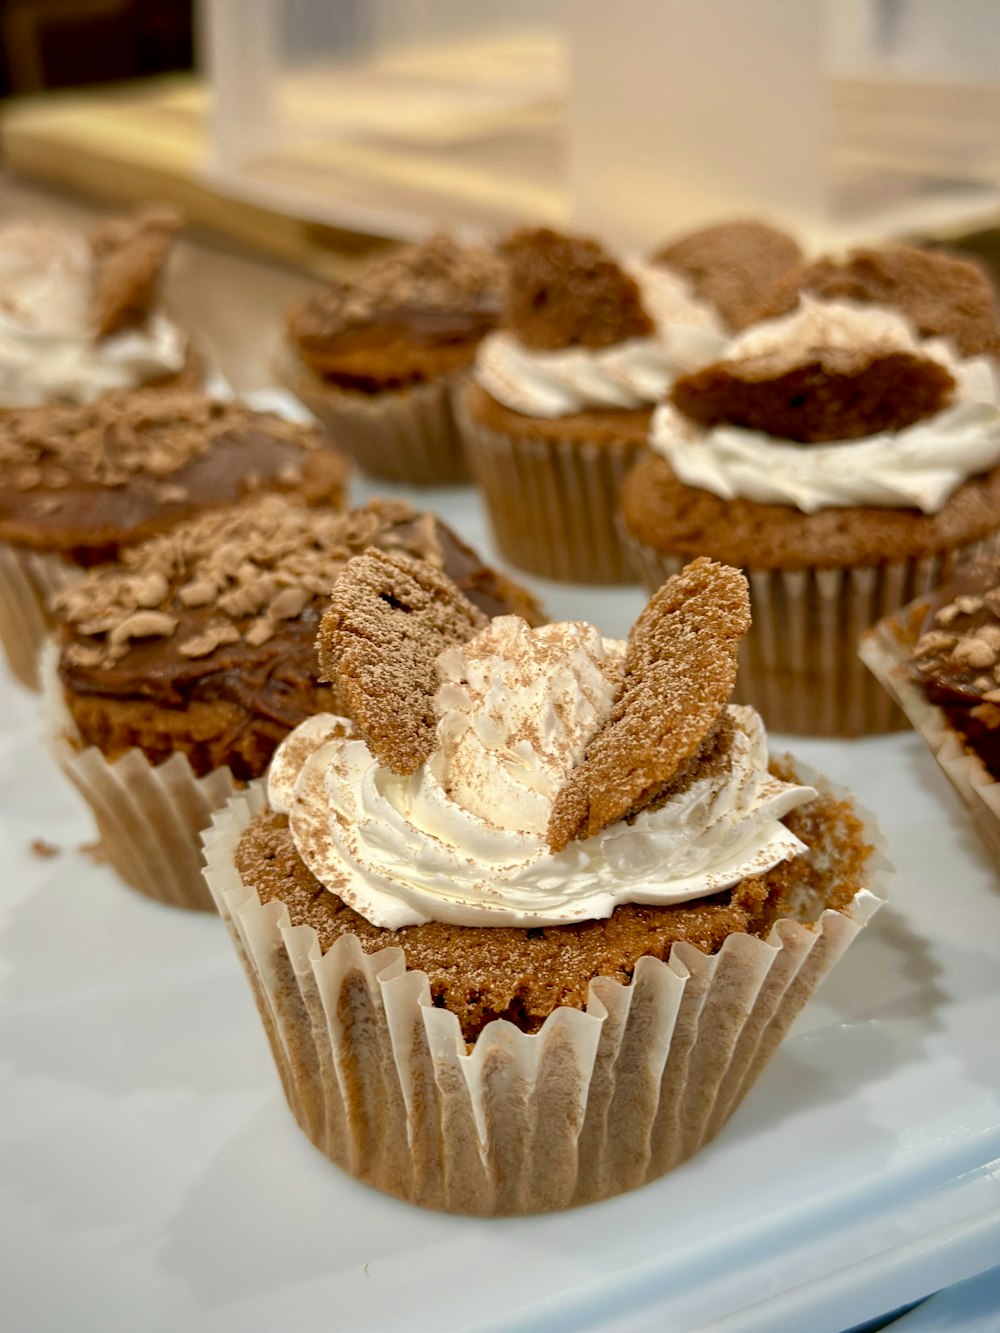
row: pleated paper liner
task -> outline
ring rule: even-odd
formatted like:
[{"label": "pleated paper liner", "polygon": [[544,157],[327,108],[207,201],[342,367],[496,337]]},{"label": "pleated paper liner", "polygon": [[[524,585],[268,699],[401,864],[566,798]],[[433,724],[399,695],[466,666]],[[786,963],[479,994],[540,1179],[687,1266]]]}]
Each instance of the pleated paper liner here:
[{"label": "pleated paper liner", "polygon": [[465,483],[471,480],[463,442],[457,426],[453,408],[453,392],[464,376],[448,376],[411,388],[368,394],[340,390],[319,378],[295,358],[289,347],[282,347],[275,356],[274,369],[278,381],[298,398],[320,422],[335,446],[350,456],[370,477],[416,485],[445,485]]},{"label": "pleated paper liner", "polygon": [[185,755],[177,752],[161,764],[152,764],[141,750],[133,748],[111,762],[95,747],[82,747],[61,696],[54,645],[49,644],[42,656],[48,744],[60,767],[90,807],[95,818],[105,859],[126,883],[149,898],[183,909],[213,912],[216,907],[202,875],[201,833],[211,825],[212,816],[241,788],[226,766],[198,778]]},{"label": "pleated paper liner", "polygon": [[[712,958],[688,944],[674,944],[668,961],[640,958],[629,986],[601,977],[591,982],[587,1009],[557,1008],[533,1036],[502,1020],[491,1022],[468,1049],[455,1015],[432,1004],[426,973],[406,970],[402,951],[394,946],[367,956],[355,935],[343,936],[323,955],[312,926],[293,926],[283,903],[263,904],[235,870],[235,851],[248,822],[267,803],[264,789],[256,786],[234,797],[205,838],[207,880],[247,971],[290,1107],[303,1130],[318,1149],[355,1178],[414,1203],[447,1211],[492,1216],[543,1212],[600,1200],[654,1180],[692,1155],[721,1129],[754,1082],[807,999],[883,901],[888,866],[876,851],[869,880],[846,912],[824,910],[812,928],[788,918],[776,924],[766,940],[735,933]],[[866,838],[877,845],[878,833],[870,826]]]},{"label": "pleated paper liner", "polygon": [[516,437],[488,428],[472,418],[459,403],[458,412],[473,473],[482,490],[496,543],[505,558],[518,568],[544,578],[582,584],[609,585],[634,583],[635,576],[621,542],[616,521],[619,491],[625,475],[643,446],[636,439],[607,443],[570,439],[548,440],[535,437]]},{"label": "pleated paper liner", "polygon": [[7,543],[0,543],[0,639],[10,670],[23,685],[36,691],[40,689],[39,665],[40,655],[53,623],[49,608],[52,598],[83,575],[81,568],[55,554],[34,551]]},{"label": "pleated paper liner", "polygon": [[884,689],[900,706],[912,726],[923,738],[935,759],[973,816],[995,862],[1000,870],[1000,786],[977,756],[966,750],[961,736],[951,727],[943,710],[928,701],[922,689],[911,677],[909,669],[910,656],[917,637],[913,630],[913,607],[907,607],[900,615],[884,619],[862,638],[858,656]]},{"label": "pleated paper liner", "polygon": [[[857,645],[867,628],[921,594],[949,582],[995,547],[995,538],[925,557],[842,569],[746,570],[751,592],[752,626],[742,645],[734,702],[750,704],[762,713],[769,731],[800,735],[853,737],[904,730],[909,724],[891,696],[881,689],[857,657]],[[636,540],[622,525],[622,535],[637,574],[652,592],[683,567],[691,556],[670,556]]]}]

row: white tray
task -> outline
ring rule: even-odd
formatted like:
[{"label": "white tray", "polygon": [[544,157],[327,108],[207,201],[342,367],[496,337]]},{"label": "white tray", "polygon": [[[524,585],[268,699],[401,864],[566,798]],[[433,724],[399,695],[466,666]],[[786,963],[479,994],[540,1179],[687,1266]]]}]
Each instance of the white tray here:
[{"label": "white tray", "polygon": [[[800,756],[847,786],[882,819],[900,875],[891,900],[803,1016],[751,1095],[716,1142],[683,1168],[644,1190],[578,1212],[524,1220],[481,1221],[427,1213],[378,1195],[344,1176],[307,1144],[285,1107],[253,1003],[220,922],[147,903],[74,848],[93,837],[89,816],[37,746],[34,698],[2,678],[0,689],[0,1119],[0,1327],[13,1333],[311,1333],[316,1330],[730,1329],[745,1333],[832,1333],[984,1270],[1000,1257],[1000,887],[952,790],[913,735],[853,743],[796,742]],[[590,615],[609,633],[622,633],[644,600],[637,589],[595,593],[547,585],[543,590],[553,616]],[[468,490],[425,496],[473,541],[483,539],[482,517]],[[28,849],[37,836],[61,845],[62,855],[42,861]]]}]

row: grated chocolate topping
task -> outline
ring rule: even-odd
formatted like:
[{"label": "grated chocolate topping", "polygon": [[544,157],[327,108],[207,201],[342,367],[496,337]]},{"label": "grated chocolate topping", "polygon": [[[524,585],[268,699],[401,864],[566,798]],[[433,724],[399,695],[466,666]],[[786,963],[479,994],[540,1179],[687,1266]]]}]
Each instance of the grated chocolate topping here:
[{"label": "grated chocolate topping", "polygon": [[448,314],[499,307],[503,267],[499,256],[489,247],[460,245],[449,235],[438,233],[422,244],[405,246],[369,261],[351,282],[328,285],[317,290],[291,314],[290,328],[293,338],[305,340],[326,340],[348,329],[408,311]]},{"label": "grated chocolate topping", "polygon": [[[105,394],[90,404],[79,406],[49,406],[16,411],[0,417],[0,465],[5,481],[18,490],[60,490],[74,483],[110,488],[123,487],[138,475],[163,482],[190,461],[207,452],[218,439],[257,423],[270,437],[313,451],[320,447],[315,431],[271,413],[258,413],[241,403],[219,401],[205,395],[160,390]],[[161,499],[171,499],[165,490]]]}]

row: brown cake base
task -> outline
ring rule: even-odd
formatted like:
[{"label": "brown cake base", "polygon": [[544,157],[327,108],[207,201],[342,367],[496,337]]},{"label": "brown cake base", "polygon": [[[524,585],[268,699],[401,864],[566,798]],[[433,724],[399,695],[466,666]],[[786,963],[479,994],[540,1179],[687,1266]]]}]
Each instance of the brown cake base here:
[{"label": "brown cake base", "polygon": [[684,1160],[718,1132],[754,1081],[804,1003],[881,901],[885,864],[870,849],[876,835],[838,794],[829,794],[797,824],[815,847],[800,872],[771,875],[703,904],[671,909],[620,908],[608,922],[531,931],[418,927],[396,933],[374,930],[317,886],[289,846],[286,831],[256,787],[234,799],[206,839],[206,877],[246,968],[291,1109],[313,1144],[352,1176],[422,1206],[483,1215],[526,1214],[595,1201],[649,1182]]},{"label": "brown cake base", "polygon": [[468,383],[458,409],[471,466],[483,492],[496,541],[505,558],[518,567],[542,577],[576,583],[610,585],[635,581],[617,530],[618,495],[623,480],[645,444],[650,415],[649,411],[589,412],[548,420],[524,416],[499,404],[478,385]]},{"label": "brown cake base", "polygon": [[907,722],[889,694],[881,690],[856,655],[860,638],[869,627],[926,591],[951,581],[993,549],[1000,531],[1000,469],[964,484],[936,516],[903,509],[829,509],[808,516],[792,507],[724,499],[680,483],[664,460],[647,450],[627,478],[622,491],[623,539],[637,575],[651,592],[698,554],[743,567],[750,582],[753,624],[743,643],[734,701],[754,705],[770,730],[795,735],[851,737],[905,729]]},{"label": "brown cake base", "polygon": [[308,408],[336,447],[345,451],[364,472],[375,478],[415,485],[449,485],[469,482],[469,470],[464,447],[454,416],[453,395],[464,376],[463,370],[402,386],[368,391],[344,388],[322,379],[299,360],[288,347],[280,351],[274,365],[276,379]]}]

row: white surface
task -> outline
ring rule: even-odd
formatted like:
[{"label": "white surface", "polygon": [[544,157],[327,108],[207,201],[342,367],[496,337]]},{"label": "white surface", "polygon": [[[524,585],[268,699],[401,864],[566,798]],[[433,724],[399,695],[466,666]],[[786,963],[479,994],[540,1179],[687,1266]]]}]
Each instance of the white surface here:
[{"label": "white surface", "polygon": [[[285,1107],[251,997],[220,922],[147,903],[74,849],[92,837],[91,820],[36,743],[35,699],[0,679],[0,1120],[0,1327],[7,1333],[309,1333],[313,1330],[632,1330],[715,1328],[772,1333],[833,1333],[996,1264],[1000,1246],[1000,885],[951,789],[913,735],[856,743],[796,742],[797,753],[855,791],[882,818],[900,875],[891,901],[814,1001],[722,1136],[692,1162],[650,1187],[591,1208],[550,1217],[490,1222],[421,1212],[350,1181],[311,1148]],[[608,633],[622,633],[644,600],[636,589],[593,593],[548,585],[547,607],[557,617],[587,614]],[[453,517],[467,538],[482,540],[482,521],[467,492],[427,492],[425,503]],[[39,835],[63,847],[60,857],[38,860],[28,846]]]}]

